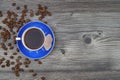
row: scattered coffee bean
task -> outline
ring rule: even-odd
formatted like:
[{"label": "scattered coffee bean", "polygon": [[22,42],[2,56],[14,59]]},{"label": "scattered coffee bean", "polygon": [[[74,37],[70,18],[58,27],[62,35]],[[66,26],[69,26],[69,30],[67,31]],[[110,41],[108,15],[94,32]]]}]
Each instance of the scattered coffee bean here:
[{"label": "scattered coffee bean", "polygon": [[19,50],[20,49],[16,48],[16,51],[19,52]]},{"label": "scattered coffee bean", "polygon": [[27,5],[24,5],[24,9],[27,9]]},{"label": "scattered coffee bean", "polygon": [[8,42],[8,46],[11,46],[13,44],[9,43]]},{"label": "scattered coffee bean", "polygon": [[48,16],[52,16],[51,12],[47,12]]},{"label": "scattered coffee bean", "polygon": [[43,76],[42,75],[41,80],[45,80],[47,79]]},{"label": "scattered coffee bean", "polygon": [[26,65],[24,66],[27,68],[30,66]]},{"label": "scattered coffee bean", "polygon": [[24,72],[24,69],[22,68],[20,68],[19,71]]},{"label": "scattered coffee bean", "polygon": [[0,17],[4,16],[3,15],[1,10],[0,13]]},{"label": "scattered coffee bean", "polygon": [[13,61],[12,60],[11,65],[14,65],[16,63]]},{"label": "scattered coffee bean", "polygon": [[13,55],[17,55],[16,51],[15,53],[14,51]]},{"label": "scattered coffee bean", "polygon": [[15,74],[18,78],[20,76],[19,72],[16,72]]},{"label": "scattered coffee bean", "polygon": [[16,58],[20,59],[23,57],[19,56]]},{"label": "scattered coffee bean", "polygon": [[12,46],[11,45],[9,49],[12,50],[15,48]]},{"label": "scattered coffee bean", "polygon": [[12,3],[12,6],[16,6],[16,3]]},{"label": "scattered coffee bean", "polygon": [[29,72],[32,73],[35,71],[32,69],[30,69]]},{"label": "scattered coffee bean", "polygon": [[6,59],[4,57],[0,60],[4,61]]},{"label": "scattered coffee bean", "polygon": [[34,15],[34,13],[32,9],[30,11],[30,17],[33,17]]},{"label": "scattered coffee bean", "polygon": [[19,5],[18,7],[16,7],[17,10],[21,10],[20,9]]},{"label": "scattered coffee bean", "polygon": [[37,76],[37,73],[33,73],[33,77]]},{"label": "scattered coffee bean", "polygon": [[40,61],[38,61],[38,64],[42,64],[42,62]]},{"label": "scattered coffee bean", "polygon": [[10,59],[14,59],[14,56],[10,56]]},{"label": "scattered coffee bean", "polygon": [[1,65],[2,68],[5,68],[5,65]]},{"label": "scattered coffee bean", "polygon": [[7,52],[4,52],[4,55],[8,55]]}]

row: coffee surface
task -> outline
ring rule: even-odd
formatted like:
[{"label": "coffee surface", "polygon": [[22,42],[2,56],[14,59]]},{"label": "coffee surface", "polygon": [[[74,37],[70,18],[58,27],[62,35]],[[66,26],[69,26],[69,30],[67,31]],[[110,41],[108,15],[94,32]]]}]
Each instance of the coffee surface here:
[{"label": "coffee surface", "polygon": [[26,46],[31,49],[37,49],[41,47],[44,42],[44,36],[42,32],[38,29],[34,28],[33,28],[31,29],[30,29],[25,33],[24,40]]}]

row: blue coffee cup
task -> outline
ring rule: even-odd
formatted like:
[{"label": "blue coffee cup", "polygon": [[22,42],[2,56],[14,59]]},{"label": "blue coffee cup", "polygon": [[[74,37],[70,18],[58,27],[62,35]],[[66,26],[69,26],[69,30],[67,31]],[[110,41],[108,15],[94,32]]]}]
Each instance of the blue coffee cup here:
[{"label": "blue coffee cup", "polygon": [[[21,27],[16,38],[18,48],[22,54],[28,58],[33,59],[39,59],[44,58],[49,54],[50,54],[54,47],[55,41],[55,37],[53,32],[51,28],[46,24],[40,21],[32,21],[30,22],[29,22]],[[40,46],[36,48],[32,48],[28,47],[29,46],[25,43],[28,43],[24,40],[26,40],[25,37],[28,33],[28,31],[30,35],[29,34],[28,42],[31,41],[31,44],[34,45],[36,40],[36,42],[39,41],[41,38],[42,44],[40,41],[41,45]],[[37,30],[41,32],[40,35],[42,35],[42,38],[38,36],[38,37],[37,39],[33,39],[35,38],[33,37],[38,35],[35,35],[29,32],[31,31],[33,31],[33,29],[35,33],[35,29],[37,32]]]}]

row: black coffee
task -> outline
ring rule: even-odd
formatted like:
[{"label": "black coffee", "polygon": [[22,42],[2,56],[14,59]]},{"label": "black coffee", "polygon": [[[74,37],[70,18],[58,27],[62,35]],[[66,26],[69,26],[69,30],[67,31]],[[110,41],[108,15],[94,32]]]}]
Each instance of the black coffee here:
[{"label": "black coffee", "polygon": [[25,33],[24,40],[26,46],[31,49],[37,49],[41,47],[44,42],[44,36],[42,32],[38,29],[34,28],[33,28],[31,29],[30,29]]}]

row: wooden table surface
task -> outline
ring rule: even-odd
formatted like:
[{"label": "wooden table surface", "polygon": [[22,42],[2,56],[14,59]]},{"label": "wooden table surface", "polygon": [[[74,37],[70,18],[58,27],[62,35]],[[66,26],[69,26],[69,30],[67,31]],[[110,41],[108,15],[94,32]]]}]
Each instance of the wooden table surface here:
[{"label": "wooden table surface", "polygon": [[46,75],[47,80],[120,80],[120,27],[120,0],[0,0],[0,10],[4,11],[11,8],[10,6],[12,2],[16,2],[18,4],[17,5],[21,6],[25,4],[28,4],[29,8],[30,8],[34,9],[38,3],[48,6],[49,10],[52,12],[52,16],[45,18],[47,19],[48,23],[52,28],[55,34],[56,40],[55,48],[54,49],[52,53],[44,59],[42,59],[43,64],[39,66],[39,65],[33,63],[30,67],[34,69],[40,74],[36,77],[31,77],[27,71],[23,73],[21,77],[17,78],[11,71],[8,67],[8,69],[0,69],[0,80],[40,80],[40,76],[44,75],[45,77]]}]

